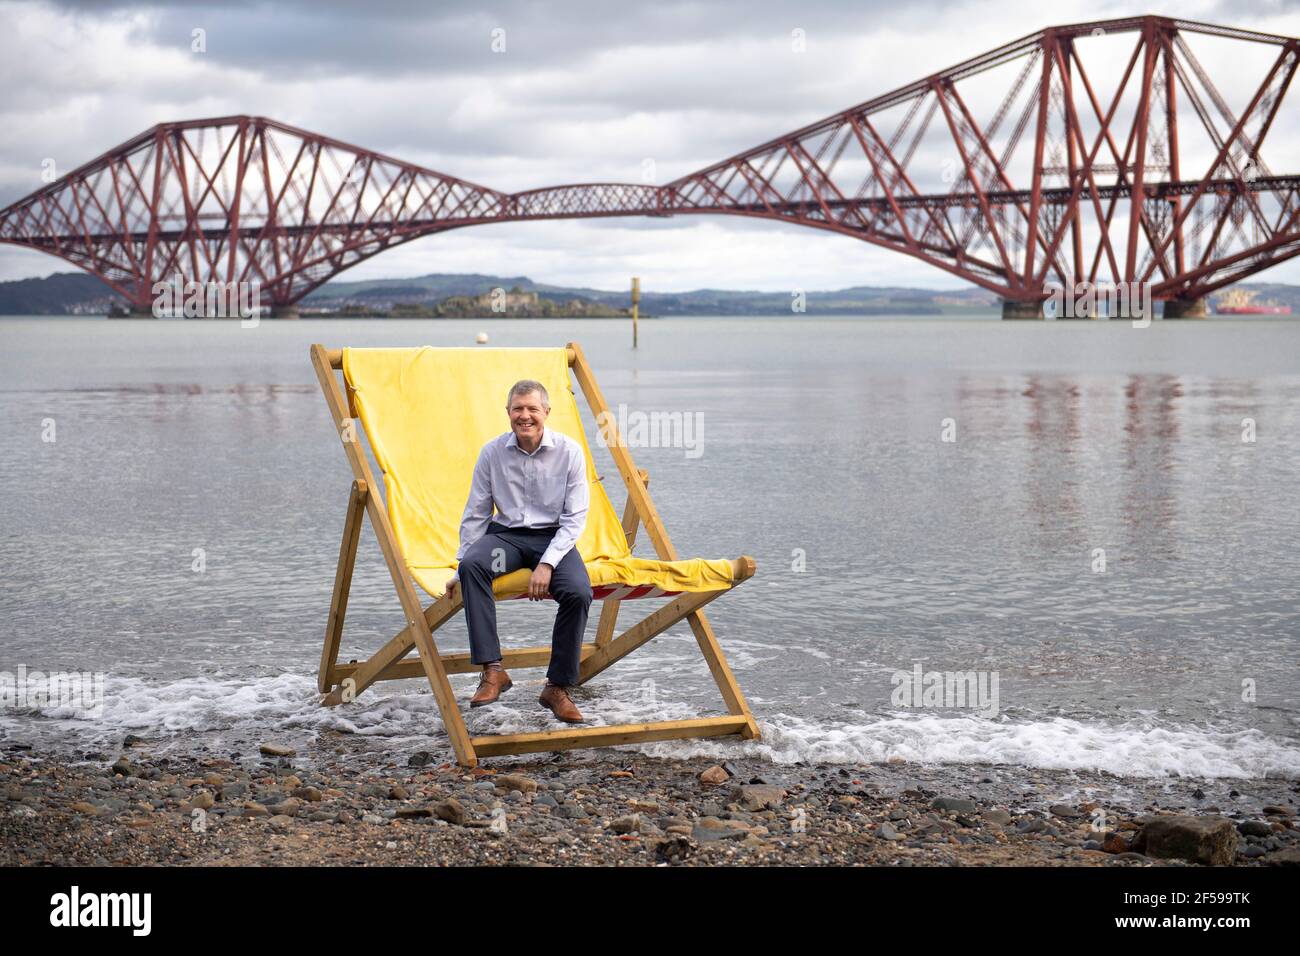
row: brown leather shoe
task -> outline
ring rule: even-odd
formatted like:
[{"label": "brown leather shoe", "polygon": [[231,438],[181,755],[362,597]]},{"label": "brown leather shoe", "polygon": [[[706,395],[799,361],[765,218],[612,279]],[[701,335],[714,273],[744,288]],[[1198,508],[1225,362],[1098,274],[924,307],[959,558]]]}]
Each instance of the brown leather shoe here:
[{"label": "brown leather shoe", "polygon": [[555,717],[565,722],[574,723],[584,722],[584,718],[576,707],[563,687],[547,683],[538,699],[541,705],[551,710]]},{"label": "brown leather shoe", "polygon": [[513,686],[510,677],[504,669],[488,668],[483,672],[477,689],[470,702],[470,707],[477,707],[496,702],[500,694]]}]

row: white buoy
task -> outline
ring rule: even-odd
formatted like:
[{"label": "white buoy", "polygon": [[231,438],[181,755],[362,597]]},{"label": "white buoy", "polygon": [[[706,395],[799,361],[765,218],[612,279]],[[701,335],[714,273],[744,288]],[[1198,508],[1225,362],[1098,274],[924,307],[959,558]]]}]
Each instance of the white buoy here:
[{"label": "white buoy", "polygon": [[489,338],[488,334],[484,331],[480,331],[476,336],[476,340],[477,344],[485,344],[488,342]]}]

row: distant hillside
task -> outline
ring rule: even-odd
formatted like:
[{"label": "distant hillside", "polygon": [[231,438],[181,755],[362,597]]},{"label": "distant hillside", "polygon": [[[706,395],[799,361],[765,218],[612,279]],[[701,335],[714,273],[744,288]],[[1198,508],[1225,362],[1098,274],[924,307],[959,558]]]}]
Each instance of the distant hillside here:
[{"label": "distant hillside", "polygon": [[[329,283],[305,297],[303,308],[341,308],[361,305],[388,311],[398,305],[432,306],[451,296],[476,296],[494,288],[517,288],[557,299],[587,301],[614,308],[626,308],[631,300],[628,289],[616,291],[538,283],[525,276],[506,276],[433,274],[415,278]],[[991,310],[997,306],[997,297],[979,288],[943,291],[887,287],[858,287],[835,291],[807,291],[804,310],[809,314],[936,314]],[[792,293],[706,289],[679,293],[665,293],[642,290],[641,312],[654,316],[695,315],[774,315],[791,313]]]},{"label": "distant hillside", "polygon": [[[312,292],[301,303],[304,315],[320,310],[356,315],[455,315],[455,309],[439,308],[455,297],[478,297],[496,288],[534,292],[545,298],[564,303],[571,314],[597,315],[630,306],[629,290],[614,291],[540,283],[523,276],[508,277],[479,274],[432,274],[413,278],[361,281],[333,281]],[[999,308],[997,296],[978,288],[950,290],[860,286],[831,291],[806,291],[803,311],[810,315],[899,315],[986,314]],[[60,273],[45,278],[0,282],[0,315],[101,315],[120,300],[101,280],[84,273]],[[641,314],[655,316],[710,316],[791,315],[792,293],[709,289],[677,293],[642,290]],[[1240,283],[1235,289],[1256,293],[1257,301],[1290,306],[1300,316],[1300,286],[1271,283]]]},{"label": "distant hillside", "polygon": [[76,314],[105,315],[111,306],[122,301],[113,290],[99,279],[86,273],[76,272],[55,274],[44,278],[0,282],[0,314],[19,315],[63,315]]}]

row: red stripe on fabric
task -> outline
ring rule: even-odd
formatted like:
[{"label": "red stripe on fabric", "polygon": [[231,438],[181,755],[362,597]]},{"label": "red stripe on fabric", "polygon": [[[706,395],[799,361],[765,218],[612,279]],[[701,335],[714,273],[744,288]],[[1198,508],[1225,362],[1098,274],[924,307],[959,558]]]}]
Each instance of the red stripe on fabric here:
[{"label": "red stripe on fabric", "polygon": [[[633,600],[643,598],[674,597],[685,592],[680,591],[664,591],[653,585],[647,586],[605,585],[593,588],[593,600],[602,600],[613,598],[620,600]],[[527,599],[527,591],[503,598],[497,600],[514,600]],[[547,600],[554,600],[548,594]]]}]

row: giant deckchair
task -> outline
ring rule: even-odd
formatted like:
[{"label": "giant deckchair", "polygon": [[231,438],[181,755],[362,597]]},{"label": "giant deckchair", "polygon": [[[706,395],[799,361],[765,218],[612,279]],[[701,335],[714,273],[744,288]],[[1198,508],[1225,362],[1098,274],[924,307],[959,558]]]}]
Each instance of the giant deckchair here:
[{"label": "giant deckchair", "polygon": [[[375,681],[427,677],[459,764],[473,768],[480,757],[734,734],[757,740],[760,732],[701,608],[754,574],[756,562],[746,555],[734,560],[679,559],[650,497],[647,474],[635,466],[578,343],[562,348],[344,348],[311,347],[311,358],[353,474],[318,680],[325,706],[351,701]],[[445,585],[455,571],[460,522],[481,445],[509,429],[504,400],[511,384],[528,377],[547,387],[552,407],[546,424],[583,444],[591,492],[587,523],[577,546],[587,566],[595,600],[604,602],[593,641],[582,643],[579,683],[584,683],[683,619],[688,621],[728,709],[727,716],[470,737],[446,675],[476,670],[468,652],[440,654],[432,634],[462,609],[462,589],[448,598]],[[408,624],[366,661],[338,662],[339,648],[363,515],[369,516]],[[568,374],[572,368],[627,490],[626,508],[620,523],[594,464]],[[623,600],[659,597],[672,599],[614,637]],[[503,666],[510,669],[547,667],[550,645],[503,649]],[[495,578],[494,592],[498,601],[525,597],[530,571],[525,568]],[[384,478],[384,508],[357,428],[359,421]],[[658,560],[631,555],[638,527],[645,526]],[[416,590],[417,584],[435,599],[425,608]],[[419,660],[403,660],[414,647]]]}]

